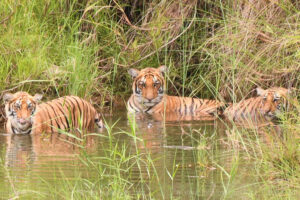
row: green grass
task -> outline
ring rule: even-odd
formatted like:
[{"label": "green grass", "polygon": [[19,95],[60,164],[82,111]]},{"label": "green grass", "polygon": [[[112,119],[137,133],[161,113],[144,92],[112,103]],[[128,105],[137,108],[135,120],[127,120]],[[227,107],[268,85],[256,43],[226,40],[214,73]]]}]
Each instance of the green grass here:
[{"label": "green grass", "polygon": [[168,94],[226,99],[227,101],[238,100],[247,95],[257,86],[265,87],[278,86],[299,88],[300,73],[299,68],[299,5],[290,1],[280,2],[276,4],[259,2],[254,5],[238,3],[233,5],[229,0],[224,2],[214,1],[195,2],[190,0],[188,5],[177,1],[160,2],[156,1],[151,4],[146,2],[134,4],[129,1],[122,1],[117,3],[113,1],[61,1],[57,2],[47,1],[32,2],[3,0],[1,4],[0,75],[0,90],[26,90],[32,93],[42,92],[52,96],[59,96],[73,94],[85,97],[95,96],[99,105],[103,105],[104,100],[113,103],[116,97],[128,97],[131,92],[131,79],[127,73],[128,68],[156,67],[163,64],[169,66],[168,81]]},{"label": "green grass", "polygon": [[[167,83],[168,94],[220,99],[231,102],[251,96],[255,87],[259,86],[265,88],[274,86],[293,87],[299,90],[300,84],[300,36],[299,3],[295,1],[255,1],[254,6],[241,1],[217,1],[213,0],[197,1],[164,1],[122,1],[49,1],[1,0],[0,8],[0,92],[25,90],[31,93],[42,93],[48,98],[66,95],[76,95],[86,98],[92,98],[99,107],[106,105],[112,106],[120,97],[126,100],[131,93],[132,80],[126,72],[130,67],[140,68],[168,65]],[[299,153],[299,108],[283,117],[281,124],[282,134],[279,139],[272,128],[262,131],[233,127],[220,142],[216,135],[202,135],[203,130],[188,130],[188,134],[197,131],[201,138],[192,137],[188,138],[199,148],[194,153],[194,161],[199,164],[197,171],[200,177],[210,175],[210,169],[216,169],[215,175],[222,185],[221,199],[235,198],[238,192],[247,190],[245,199],[296,199],[299,195],[300,160]],[[130,137],[134,148],[129,148],[128,144],[119,142],[114,132],[108,128],[108,134],[104,137],[107,142],[103,156],[94,160],[84,153],[81,158],[80,163],[97,172],[94,178],[77,176],[75,181],[58,178],[55,188],[49,182],[50,193],[35,193],[25,184],[20,187],[21,194],[11,190],[10,198],[35,194],[42,198],[109,199],[176,199],[173,195],[175,191],[173,179],[184,165],[175,164],[175,157],[185,155],[176,152],[171,166],[166,173],[171,186],[166,193],[161,175],[149,151],[143,152],[137,147],[145,141],[137,136],[134,122],[130,122],[131,130],[118,133]],[[240,185],[236,181],[240,171],[243,167],[244,158],[254,164],[249,173],[254,181],[254,185]],[[225,168],[222,159],[214,154],[223,145],[234,155],[231,162]],[[214,188],[205,189],[206,182],[197,178],[197,194],[208,196]],[[130,180],[133,169],[139,171],[138,184],[133,184]],[[142,176],[143,169],[148,173],[147,177]],[[265,132],[266,140],[262,139],[261,132]],[[148,179],[157,187],[149,186]],[[190,193],[195,191],[190,187]]]}]

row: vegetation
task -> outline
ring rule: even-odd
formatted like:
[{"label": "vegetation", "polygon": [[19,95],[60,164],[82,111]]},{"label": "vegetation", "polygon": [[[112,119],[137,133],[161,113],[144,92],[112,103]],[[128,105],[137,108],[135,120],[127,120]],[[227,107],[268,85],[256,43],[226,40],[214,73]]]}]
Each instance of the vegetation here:
[{"label": "vegetation", "polygon": [[[182,126],[181,130],[186,134],[173,135],[181,129],[170,127],[160,131],[156,127],[146,128],[141,124],[137,124],[129,119],[129,126],[127,130],[118,131],[119,122],[108,125],[107,134],[101,135],[90,135],[84,139],[94,136],[99,139],[97,155],[91,154],[82,149],[80,154],[71,161],[69,157],[61,157],[63,162],[57,166],[51,162],[43,162],[43,158],[39,157],[40,161],[36,160],[34,166],[28,162],[25,169],[10,167],[0,159],[0,175],[4,177],[0,182],[2,186],[0,190],[0,196],[4,198],[17,199],[30,199],[34,198],[43,199],[175,199],[197,199],[201,198],[232,199],[297,199],[299,195],[300,162],[299,145],[299,126],[290,126],[298,129],[296,130],[287,129],[283,127],[275,127],[269,126],[256,129],[246,129],[239,127],[223,127],[222,123],[218,124],[217,129],[213,126],[201,126],[201,128]],[[169,140],[173,141],[177,137],[177,143],[183,146],[165,146],[163,152],[161,145],[157,153],[154,141],[163,142],[164,140],[150,138],[162,135]],[[278,135],[276,128],[282,128],[283,137]],[[172,149],[173,147],[186,147],[191,149]],[[79,145],[83,140],[73,141]],[[24,152],[21,159],[26,159]],[[173,142],[168,141],[166,145]]]},{"label": "vegetation", "polygon": [[229,101],[248,95],[257,85],[266,88],[272,86],[299,87],[299,3],[295,1],[232,1],[214,1],[208,0],[199,2],[194,0],[180,1],[109,1],[105,0],[97,1],[47,1],[3,0],[0,4],[0,24],[1,28],[0,51],[0,91],[8,91],[27,90],[31,92],[42,92],[50,96],[58,96],[72,94],[87,97],[93,96],[99,105],[103,105],[103,100],[113,103],[116,97],[128,97],[131,92],[131,80],[127,73],[128,68],[156,67],[163,64],[169,66],[168,83],[169,94],[204,97],[212,97],[218,94],[218,98],[224,98]]},{"label": "vegetation", "polygon": [[[166,64],[169,68],[167,76],[169,94],[221,99],[225,101],[237,101],[244,97],[251,96],[254,88],[258,86],[265,88],[273,86],[295,87],[299,98],[300,76],[300,28],[299,2],[291,0],[274,1],[260,0],[243,1],[189,0],[150,1],[82,0],[61,0],[57,1],[45,0],[34,1],[16,0],[1,0],[0,8],[0,92],[24,90],[33,93],[44,93],[47,98],[72,94],[94,100],[95,105],[101,107],[119,102],[120,98],[126,100],[131,93],[131,79],[127,72],[129,68],[155,67]],[[194,147],[192,163],[198,163],[194,168],[198,178],[189,180],[190,187],[186,190],[194,200],[203,197],[221,199],[241,199],[240,192],[244,194],[243,199],[295,199],[299,198],[300,176],[299,115],[291,112],[282,117],[280,137],[272,127],[252,130],[235,127],[226,127],[222,137],[215,131],[207,133],[202,129],[191,128],[183,138]],[[171,166],[162,173],[168,175],[168,182],[162,178],[152,153],[145,148],[141,151],[145,141],[136,133],[137,129],[135,122],[129,120],[130,130],[120,131],[112,125],[108,126],[107,134],[95,136],[103,140],[102,155],[98,157],[92,157],[83,151],[77,162],[96,173],[83,176],[79,168],[75,180],[59,178],[53,182],[41,181],[48,188],[35,191],[25,181],[14,185],[10,171],[2,161],[0,165],[4,169],[0,174],[8,180],[0,190],[0,194],[7,192],[10,199],[37,197],[35,198],[71,199],[181,199],[175,195],[177,188],[173,188],[176,176],[182,168],[188,168],[189,163],[175,164],[176,157],[185,155],[184,150],[175,151],[173,160],[163,160]],[[205,188],[209,181],[198,177],[209,177],[214,169],[221,185],[221,192],[214,197],[214,188]],[[248,173],[252,184],[243,184],[243,180],[237,181],[240,172]],[[224,149],[231,153],[230,162],[223,164]],[[125,135],[132,144],[121,142],[119,135]],[[170,188],[164,188],[163,180],[169,183]],[[252,164],[245,169],[243,163]]]}]

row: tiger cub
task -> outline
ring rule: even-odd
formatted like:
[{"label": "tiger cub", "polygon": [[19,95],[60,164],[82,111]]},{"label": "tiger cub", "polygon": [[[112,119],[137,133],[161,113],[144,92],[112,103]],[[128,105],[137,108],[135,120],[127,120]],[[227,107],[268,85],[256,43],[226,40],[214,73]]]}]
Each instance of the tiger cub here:
[{"label": "tiger cub", "polygon": [[76,96],[66,96],[47,102],[39,104],[42,98],[42,94],[37,94],[32,96],[26,92],[18,92],[14,94],[8,93],[4,94],[3,98],[5,103],[5,111],[7,119],[6,126],[6,130],[8,133],[19,134],[40,133],[44,132],[51,133],[59,132],[59,130],[72,131],[73,128],[81,128],[89,131],[93,131],[95,123],[99,129],[103,128],[103,124],[100,116],[92,105],[88,102]]},{"label": "tiger cub", "polygon": [[177,113],[181,115],[192,115],[211,116],[218,113],[220,108],[224,106],[223,103],[216,100],[200,99],[196,98],[186,97],[170,96],[165,94],[164,89],[165,84],[164,75],[167,69],[166,66],[162,66],[158,68],[145,68],[140,71],[136,69],[129,69],[128,73],[132,76],[133,80],[132,88],[133,92],[127,103],[127,108],[130,113],[136,112],[141,113],[155,114],[172,113]]},{"label": "tiger cub", "polygon": [[283,109],[287,110],[289,108],[289,104],[287,98],[290,92],[288,89],[280,87],[275,87],[264,90],[260,88],[255,88],[258,96],[243,100],[237,103],[234,103],[227,107],[224,112],[224,115],[227,119],[235,121],[244,121],[245,119],[250,120],[271,120],[275,118],[276,114],[280,113]]}]

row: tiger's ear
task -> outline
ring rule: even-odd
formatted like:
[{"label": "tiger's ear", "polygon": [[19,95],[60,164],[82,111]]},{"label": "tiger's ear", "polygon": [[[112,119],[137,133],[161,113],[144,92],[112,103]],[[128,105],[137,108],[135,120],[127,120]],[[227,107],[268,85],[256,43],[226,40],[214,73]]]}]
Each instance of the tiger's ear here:
[{"label": "tiger's ear", "polygon": [[14,94],[10,93],[6,93],[3,95],[3,99],[5,103],[8,103],[10,101],[14,98]]},{"label": "tiger's ear", "polygon": [[42,100],[43,96],[42,94],[38,94],[38,93],[33,96],[35,97],[33,97],[36,102],[40,102]]},{"label": "tiger's ear", "polygon": [[131,76],[133,79],[137,77],[140,72],[139,70],[132,68],[131,67],[128,71],[128,72]]},{"label": "tiger's ear", "polygon": [[158,68],[159,72],[163,75],[168,72],[168,70],[167,66],[163,65]]},{"label": "tiger's ear", "polygon": [[265,94],[265,90],[259,87],[257,87],[256,90],[257,95],[259,96],[263,96]]}]

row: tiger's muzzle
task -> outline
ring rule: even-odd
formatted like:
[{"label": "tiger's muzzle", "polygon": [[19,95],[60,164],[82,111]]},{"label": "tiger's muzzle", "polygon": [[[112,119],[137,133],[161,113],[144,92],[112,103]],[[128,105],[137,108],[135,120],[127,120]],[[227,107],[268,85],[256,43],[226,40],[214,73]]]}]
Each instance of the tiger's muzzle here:
[{"label": "tiger's muzzle", "polygon": [[148,107],[151,107],[155,105],[160,102],[161,102],[162,98],[162,96],[157,96],[156,98],[150,99],[144,97],[142,98],[140,104],[141,102],[144,106]]},{"label": "tiger's muzzle", "polygon": [[32,122],[31,118],[17,118],[14,120],[12,120],[12,129],[15,134],[27,134],[31,132],[32,124]]}]

